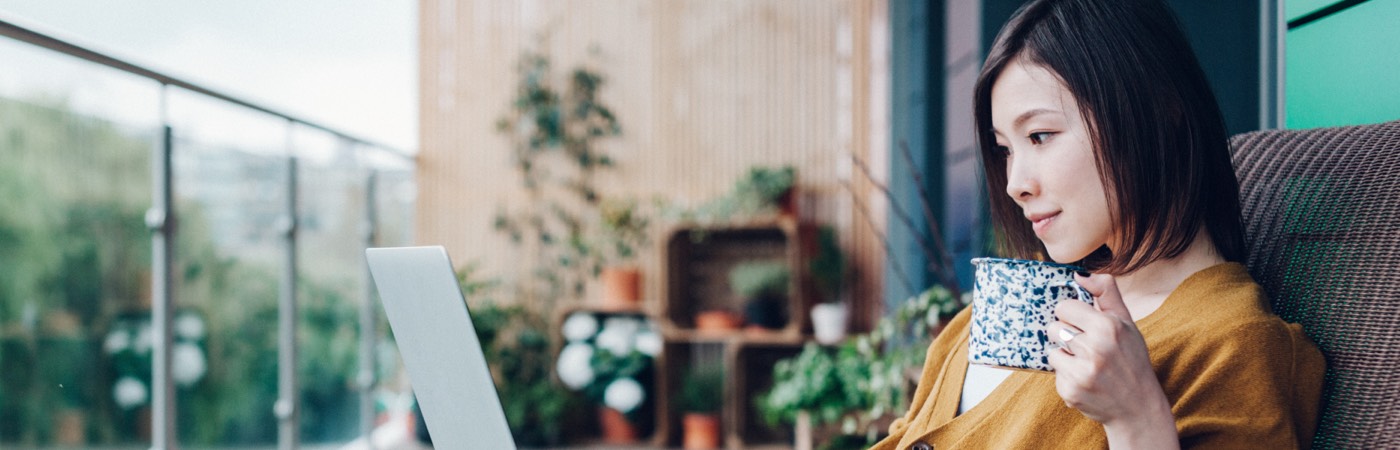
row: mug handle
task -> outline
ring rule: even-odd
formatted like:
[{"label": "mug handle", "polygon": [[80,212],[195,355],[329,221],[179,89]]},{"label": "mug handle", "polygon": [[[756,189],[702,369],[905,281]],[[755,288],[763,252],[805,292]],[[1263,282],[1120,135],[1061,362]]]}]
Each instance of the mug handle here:
[{"label": "mug handle", "polygon": [[1092,294],[1075,280],[1071,279],[1059,284],[1054,284],[1054,286],[1060,286],[1073,288],[1075,291],[1079,301],[1083,301],[1091,305],[1094,305],[1094,300]]},{"label": "mug handle", "polygon": [[[1071,279],[1063,283],[1053,285],[1058,286],[1069,287],[1074,289],[1079,300],[1087,303],[1090,305],[1094,305],[1094,300],[1092,294],[1075,280]],[[1063,346],[1053,339],[1047,339],[1046,344],[1048,350],[1056,350]]]}]

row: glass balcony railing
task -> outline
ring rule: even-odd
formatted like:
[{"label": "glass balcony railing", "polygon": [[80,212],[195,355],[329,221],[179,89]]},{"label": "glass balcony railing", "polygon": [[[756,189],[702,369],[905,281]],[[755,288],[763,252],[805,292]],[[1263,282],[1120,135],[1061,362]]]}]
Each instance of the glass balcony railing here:
[{"label": "glass balcony railing", "polygon": [[416,186],[413,160],[395,150],[114,59],[0,18],[0,57],[10,62],[0,76],[0,374],[0,448],[213,448],[334,447],[362,436],[400,392],[386,381],[398,373],[399,362],[376,310],[362,256],[364,247],[411,244]]}]

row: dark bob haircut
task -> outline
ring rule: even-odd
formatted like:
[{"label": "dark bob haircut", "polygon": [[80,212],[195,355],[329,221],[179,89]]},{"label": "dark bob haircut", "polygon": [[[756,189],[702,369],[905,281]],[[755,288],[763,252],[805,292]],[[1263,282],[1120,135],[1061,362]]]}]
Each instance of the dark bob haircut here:
[{"label": "dark bob haircut", "polygon": [[1116,255],[1103,247],[1077,263],[1091,270],[1119,275],[1135,271],[1152,262],[1184,253],[1203,226],[1224,259],[1242,263],[1245,253],[1237,182],[1230,158],[1226,128],[1214,94],[1174,14],[1160,0],[1033,0],[1020,8],[998,34],[977,81],[975,93],[975,123],[1000,250],[1010,257],[1041,259],[1048,255],[1013,199],[1004,194],[1007,184],[1006,160],[997,149],[991,123],[991,89],[1004,68],[1019,59],[1054,73],[1078,102],[1108,199],[1114,232],[1123,246]]}]

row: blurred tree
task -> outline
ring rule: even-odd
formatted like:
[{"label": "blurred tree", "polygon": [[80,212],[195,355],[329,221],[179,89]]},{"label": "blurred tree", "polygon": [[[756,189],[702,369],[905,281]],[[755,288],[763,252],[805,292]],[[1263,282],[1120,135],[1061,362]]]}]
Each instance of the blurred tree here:
[{"label": "blurred tree", "polygon": [[[126,411],[117,406],[113,396],[118,372],[106,347],[108,330],[120,315],[148,316],[150,237],[142,219],[150,201],[150,151],[154,137],[70,111],[62,101],[41,99],[29,102],[0,98],[0,373],[0,444],[45,445],[54,442],[54,415],[57,407],[80,408],[85,420],[85,444],[114,444],[140,441],[143,427],[138,410]],[[269,444],[276,441],[277,423],[271,412],[277,389],[277,328],[278,269],[237,259],[217,249],[203,205],[188,200],[178,206],[181,213],[177,278],[179,308],[205,318],[207,371],[199,381],[179,391],[180,442],[196,446]],[[345,439],[356,432],[353,380],[356,352],[355,300],[344,298],[331,282],[302,280],[301,377],[304,439]]]}]

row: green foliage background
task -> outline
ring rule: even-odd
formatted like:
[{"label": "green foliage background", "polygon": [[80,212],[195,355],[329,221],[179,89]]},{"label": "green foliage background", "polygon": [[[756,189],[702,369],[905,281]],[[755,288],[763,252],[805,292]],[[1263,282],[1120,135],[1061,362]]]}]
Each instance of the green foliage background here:
[{"label": "green foliage background", "polygon": [[[150,236],[142,220],[150,202],[150,156],[154,133],[142,135],[101,120],[69,112],[61,100],[41,99],[30,102],[0,99],[0,373],[0,445],[46,445],[54,442],[54,416],[61,411],[79,411],[84,419],[84,444],[115,444],[141,441],[140,410],[122,411],[111,398],[116,374],[102,348],[108,325],[118,314],[142,313],[150,262]],[[268,444],[276,441],[276,420],[271,411],[276,397],[278,267],[247,262],[221,253],[214,243],[208,222],[198,203],[181,203],[177,265],[178,307],[198,312],[206,320],[208,371],[198,384],[177,393],[180,442],[196,446]],[[337,279],[301,279],[300,372],[303,441],[349,440],[356,431],[356,396],[352,383],[357,360],[357,300],[340,289],[362,274],[348,272]]]},{"label": "green foliage background", "polygon": [[573,433],[579,432],[568,425],[579,423],[582,419],[577,412],[583,410],[579,396],[553,380],[554,357],[546,331],[549,327],[549,319],[538,310],[520,305],[505,305],[492,298],[501,284],[498,280],[481,278],[478,264],[469,264],[457,272],[459,284],[469,303],[473,324],[491,370],[506,417],[516,443],[523,446],[559,446]]}]

